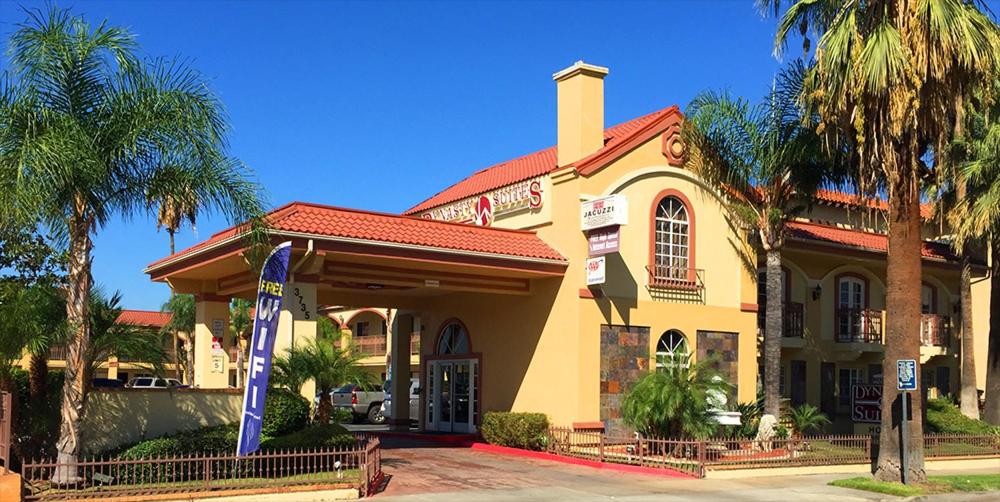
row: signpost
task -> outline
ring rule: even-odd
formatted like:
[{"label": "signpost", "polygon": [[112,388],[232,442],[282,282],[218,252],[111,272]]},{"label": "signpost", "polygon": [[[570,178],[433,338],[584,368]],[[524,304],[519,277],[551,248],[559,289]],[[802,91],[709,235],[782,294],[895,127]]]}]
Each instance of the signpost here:
[{"label": "signpost", "polygon": [[917,369],[916,360],[910,359],[905,359],[901,360],[897,360],[897,390],[901,391],[900,397],[901,417],[900,432],[901,430],[901,480],[903,484],[907,484],[908,454],[908,420],[909,391],[917,390]]}]

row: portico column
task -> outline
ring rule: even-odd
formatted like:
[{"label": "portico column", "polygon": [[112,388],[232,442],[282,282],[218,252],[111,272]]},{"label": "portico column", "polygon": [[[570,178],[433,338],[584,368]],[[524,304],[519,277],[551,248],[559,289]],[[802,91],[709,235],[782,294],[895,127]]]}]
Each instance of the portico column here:
[{"label": "portico column", "polygon": [[411,374],[410,369],[410,335],[413,331],[414,323],[412,314],[396,314],[390,317],[389,331],[391,352],[390,360],[392,379],[391,384],[392,406],[389,424],[392,429],[408,430],[410,421],[409,408]]},{"label": "portico column", "polygon": [[[318,275],[293,274],[285,285],[274,352],[275,357],[285,355],[287,350],[292,347],[302,347],[312,342],[317,337],[317,289]],[[314,380],[308,380],[299,391],[312,404],[315,397],[316,389]]]},{"label": "portico column", "polygon": [[194,387],[207,388],[227,388],[229,384],[228,371],[230,361],[228,353],[223,349],[213,349],[213,337],[215,337],[220,347],[224,347],[226,333],[229,322],[229,298],[211,294],[201,294],[195,296],[196,304],[194,371]]}]

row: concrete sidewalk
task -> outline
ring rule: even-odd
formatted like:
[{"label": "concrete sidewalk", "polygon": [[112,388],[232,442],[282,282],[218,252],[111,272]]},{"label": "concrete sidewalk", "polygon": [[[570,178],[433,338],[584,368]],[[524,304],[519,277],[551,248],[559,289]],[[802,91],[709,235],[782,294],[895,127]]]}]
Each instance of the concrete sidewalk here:
[{"label": "concrete sidewalk", "polygon": [[[387,438],[383,445],[383,469],[388,479],[384,491],[375,497],[381,501],[427,502],[469,500],[481,502],[528,501],[596,501],[621,500],[630,502],[704,500],[784,501],[791,500],[821,500],[825,502],[895,500],[903,499],[886,495],[828,486],[829,481],[855,476],[850,474],[824,474],[736,479],[690,479],[609,471],[543,460],[517,458],[464,448],[448,447],[420,441]],[[922,498],[920,500],[997,500],[997,493],[987,494],[952,494]],[[932,471],[931,474],[958,474],[953,471]]]}]

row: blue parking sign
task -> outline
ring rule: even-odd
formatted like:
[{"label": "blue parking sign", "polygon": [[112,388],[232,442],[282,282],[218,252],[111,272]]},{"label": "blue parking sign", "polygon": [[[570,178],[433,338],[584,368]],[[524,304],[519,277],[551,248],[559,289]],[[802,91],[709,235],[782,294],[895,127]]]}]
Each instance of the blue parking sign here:
[{"label": "blue parking sign", "polygon": [[897,360],[897,376],[898,390],[903,391],[911,391],[917,389],[917,379],[916,360],[910,359],[903,360]]}]

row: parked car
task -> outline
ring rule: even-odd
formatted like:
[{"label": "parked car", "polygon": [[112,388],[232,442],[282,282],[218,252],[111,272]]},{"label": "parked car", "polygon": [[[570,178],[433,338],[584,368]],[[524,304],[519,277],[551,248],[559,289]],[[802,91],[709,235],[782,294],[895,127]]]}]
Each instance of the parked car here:
[{"label": "parked car", "polygon": [[385,418],[380,411],[385,393],[381,390],[366,390],[355,384],[348,384],[330,393],[334,408],[350,410],[356,423],[366,419],[373,424],[384,424]]},{"label": "parked car", "polygon": [[125,383],[122,380],[106,378],[94,378],[92,381],[92,388],[120,388],[125,387]]},{"label": "parked car", "polygon": [[184,386],[179,380],[172,378],[148,377],[135,377],[129,381],[126,387],[131,388],[179,388]]},{"label": "parked car", "polygon": [[[409,392],[409,419],[417,422],[419,414],[419,403],[420,385],[419,378],[411,378]],[[391,381],[386,381],[383,387],[385,396],[380,411],[384,418],[391,418],[392,403],[391,388]]]}]

